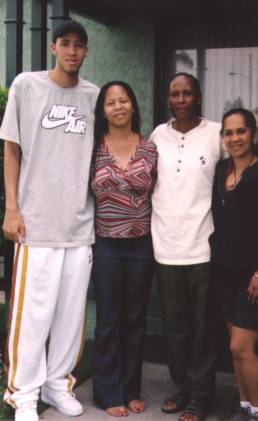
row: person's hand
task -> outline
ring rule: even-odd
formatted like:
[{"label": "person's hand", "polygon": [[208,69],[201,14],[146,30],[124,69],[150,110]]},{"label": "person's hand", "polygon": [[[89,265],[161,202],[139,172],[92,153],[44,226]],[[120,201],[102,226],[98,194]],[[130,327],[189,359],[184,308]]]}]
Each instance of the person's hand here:
[{"label": "person's hand", "polygon": [[6,210],[6,211],[3,223],[3,232],[6,239],[16,242],[21,242],[21,243],[25,241],[25,227],[23,219],[19,209],[17,208],[18,209]]},{"label": "person's hand", "polygon": [[248,293],[248,297],[252,304],[253,303],[258,303],[258,277],[257,277],[253,275],[251,278],[249,286],[247,290]]}]

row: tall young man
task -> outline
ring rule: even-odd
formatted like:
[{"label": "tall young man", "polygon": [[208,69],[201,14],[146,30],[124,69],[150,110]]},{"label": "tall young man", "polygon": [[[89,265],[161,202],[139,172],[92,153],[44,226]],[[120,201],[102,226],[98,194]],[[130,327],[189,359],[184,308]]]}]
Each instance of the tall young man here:
[{"label": "tall young man", "polygon": [[[54,406],[66,415],[75,416],[83,413],[83,408],[71,392],[76,380],[71,373],[77,362],[82,345],[86,295],[91,271],[91,245],[94,241],[93,218],[93,202],[88,190],[88,181],[93,139],[93,127],[94,111],[98,88],[87,81],[79,78],[79,70],[87,54],[87,34],[83,26],[75,21],[65,21],[54,32],[51,50],[56,59],[55,67],[49,71],[23,73],[16,77],[10,90],[8,102],[0,133],[0,138],[5,140],[5,162],[6,210],[3,227],[6,238],[16,242],[14,262],[10,325],[6,363],[8,387],[4,399],[15,408],[15,421],[38,421],[36,406],[40,390],[42,400]],[[45,347],[49,334],[50,338],[47,357]]]}]

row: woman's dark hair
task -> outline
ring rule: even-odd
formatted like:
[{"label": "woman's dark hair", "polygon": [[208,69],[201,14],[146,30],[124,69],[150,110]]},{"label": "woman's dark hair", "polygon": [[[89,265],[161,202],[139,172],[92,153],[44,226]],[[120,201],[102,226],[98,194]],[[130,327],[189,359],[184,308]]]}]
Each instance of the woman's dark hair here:
[{"label": "woman's dark hair", "polygon": [[245,124],[245,126],[249,128],[254,141],[254,143],[252,143],[252,152],[256,155],[258,155],[258,146],[256,142],[256,137],[255,137],[257,129],[257,125],[256,120],[253,114],[253,113],[246,109],[242,108],[233,108],[228,111],[223,115],[222,120],[221,136],[223,136],[225,121],[227,117],[238,114],[242,116],[244,120]]},{"label": "woman's dark hair", "polygon": [[[185,72],[177,72],[179,73],[174,73],[171,78],[169,84],[169,88],[170,86],[170,84],[178,77],[182,76],[186,77],[190,80],[193,87],[193,88],[200,97],[201,98],[202,98],[202,94],[199,80],[196,77],[189,73]],[[199,116],[203,115],[202,114],[201,106],[201,102],[200,104],[196,104],[196,114]],[[172,115],[173,115],[173,111],[171,110]]]},{"label": "woman's dark hair", "polygon": [[93,175],[95,171],[95,164],[97,152],[100,143],[103,137],[108,131],[108,122],[104,115],[104,105],[106,94],[109,88],[113,86],[119,86],[123,88],[126,92],[132,103],[133,110],[132,119],[132,126],[131,128],[133,132],[140,134],[140,128],[141,122],[139,109],[136,97],[130,85],[122,81],[110,81],[103,86],[100,91],[97,99],[95,111],[94,137],[94,144],[92,158],[91,167],[91,171]]},{"label": "woman's dark hair", "polygon": [[246,127],[247,127],[250,129],[252,136],[254,136],[256,132],[257,128],[257,125],[256,120],[253,114],[249,110],[242,108],[233,108],[228,111],[223,115],[222,122],[221,134],[223,134],[224,128],[224,124],[227,117],[237,114],[240,114],[244,119]]},{"label": "woman's dark hair", "polygon": [[134,112],[132,116],[132,131],[136,133],[140,133],[140,115],[136,97],[131,87],[126,83],[122,81],[112,81],[107,83],[101,88],[96,104],[95,113],[95,117],[94,136],[98,139],[102,139],[103,135],[108,132],[108,122],[104,115],[104,104],[106,93],[110,87],[115,86],[119,86],[123,88],[126,92],[132,103],[133,108]]}]

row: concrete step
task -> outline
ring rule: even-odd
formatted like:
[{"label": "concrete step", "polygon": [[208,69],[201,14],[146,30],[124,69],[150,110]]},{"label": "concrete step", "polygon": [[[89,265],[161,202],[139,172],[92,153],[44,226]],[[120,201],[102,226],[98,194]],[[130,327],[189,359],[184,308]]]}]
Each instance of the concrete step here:
[{"label": "concrete step", "polygon": [[[172,395],[175,389],[171,382],[167,367],[161,364],[144,363],[143,372],[142,397],[146,402],[147,406],[145,413],[139,414],[134,414],[130,412],[129,419],[133,421],[178,421],[178,414],[169,415],[161,412],[160,407],[164,399]],[[84,414],[75,418],[64,416],[52,408],[49,409],[42,414],[40,418],[45,421],[66,421],[74,419],[74,421],[97,421],[114,420],[117,418],[109,416],[106,412],[99,409],[94,405],[92,398],[92,381],[90,379],[76,390],[76,397],[83,403],[85,410]],[[208,416],[208,421],[219,421],[226,420],[233,401],[236,397],[236,387],[234,383],[234,378],[232,374],[220,373],[217,376],[217,383],[216,394],[210,414]]]}]

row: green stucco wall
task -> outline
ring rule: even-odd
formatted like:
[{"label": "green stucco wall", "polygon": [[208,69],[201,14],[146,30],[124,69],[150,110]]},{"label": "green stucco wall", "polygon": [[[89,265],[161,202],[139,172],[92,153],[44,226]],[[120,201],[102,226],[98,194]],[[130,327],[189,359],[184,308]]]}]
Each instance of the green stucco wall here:
[{"label": "green stucco wall", "polygon": [[[149,22],[145,22],[140,18],[123,21],[118,24],[110,26],[98,23],[85,17],[76,15],[71,12],[71,17],[76,19],[82,23],[86,27],[89,37],[89,53],[81,70],[81,76],[91,81],[101,87],[105,82],[116,79],[128,82],[134,88],[139,103],[142,119],[142,133],[146,136],[148,136],[153,126],[153,78],[154,56],[153,25]],[[23,56],[23,71],[30,71],[31,53],[31,33],[30,29],[31,23],[31,10],[30,8],[31,0],[24,0],[24,28],[23,39],[24,43]],[[5,72],[5,36],[6,0],[0,0],[0,85],[4,86],[6,77]],[[48,57],[48,68],[52,65],[51,56],[49,52]],[[51,15],[51,3],[48,8],[49,18]],[[51,31],[48,31],[48,39],[50,42],[51,36]],[[51,22],[48,18],[48,25],[51,29]]]},{"label": "green stucco wall", "polygon": [[135,91],[140,107],[142,119],[142,131],[144,135],[148,135],[152,129],[153,123],[153,93],[154,53],[153,28],[151,23],[145,23],[140,19],[134,18],[134,20],[123,21],[119,25],[109,26],[97,23],[79,16],[71,15],[85,25],[89,36],[89,53],[82,70],[82,75],[86,78],[100,86],[106,82],[112,80],[123,80],[130,84]]}]

